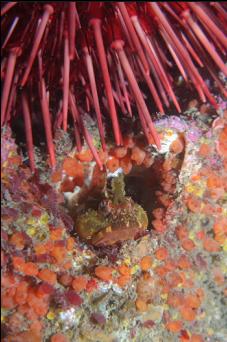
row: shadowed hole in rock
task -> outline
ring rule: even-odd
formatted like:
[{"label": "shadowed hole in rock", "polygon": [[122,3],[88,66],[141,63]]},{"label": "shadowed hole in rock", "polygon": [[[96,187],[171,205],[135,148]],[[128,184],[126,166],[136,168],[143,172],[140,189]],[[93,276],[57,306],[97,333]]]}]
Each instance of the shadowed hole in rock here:
[{"label": "shadowed hole in rock", "polygon": [[147,214],[149,222],[148,227],[149,229],[153,218],[152,213],[153,209],[159,207],[159,202],[156,194],[155,193],[162,190],[160,174],[160,168],[163,163],[164,159],[160,157],[161,158],[156,158],[152,166],[148,168],[141,166],[134,166],[132,170],[129,174],[125,176],[125,185],[126,195],[130,197],[137,203],[143,207]]},{"label": "shadowed hole in rock", "polygon": [[[123,222],[123,226],[117,222],[117,224],[112,220],[110,225],[108,219],[109,211],[111,211],[112,200],[111,197],[105,197],[104,192],[96,193],[90,193],[88,197],[84,195],[77,208],[72,210],[75,223],[75,230],[81,240],[86,242],[99,256],[111,255],[114,259],[117,255],[119,249],[126,240],[136,239],[146,234],[151,230],[156,229],[154,222],[157,218],[153,211],[158,208],[164,213],[160,221],[165,222],[165,213],[169,203],[171,203],[177,195],[175,191],[177,181],[182,165],[184,158],[184,150],[180,153],[174,153],[167,155],[160,155],[155,158],[153,163],[149,168],[134,165],[130,173],[124,176],[124,196],[129,197],[131,202],[126,204],[118,203],[114,210],[114,215],[122,218],[122,212],[127,207],[126,213],[133,212],[130,207],[131,204],[133,208],[135,204],[139,206],[144,214],[145,211],[147,217],[144,224],[144,215],[142,221],[143,229],[135,229],[134,221],[130,219],[129,222]],[[88,215],[89,210],[93,214],[101,214],[103,218],[93,217],[85,221],[83,215]],[[111,183],[113,179],[119,177],[109,177],[107,183],[107,189],[111,189]],[[97,218],[97,224],[92,232],[90,227]],[[104,216],[108,221],[102,222]],[[83,223],[81,226],[81,216],[83,219]],[[91,237],[94,232],[95,238]],[[101,229],[98,222],[101,222]],[[118,235],[121,236],[118,241]],[[137,215],[137,210],[134,214]]]}]

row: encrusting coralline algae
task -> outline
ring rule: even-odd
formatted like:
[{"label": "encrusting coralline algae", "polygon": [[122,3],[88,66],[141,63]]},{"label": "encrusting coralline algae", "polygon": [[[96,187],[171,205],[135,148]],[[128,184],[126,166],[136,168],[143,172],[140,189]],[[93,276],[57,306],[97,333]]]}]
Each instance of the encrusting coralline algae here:
[{"label": "encrusting coralline algae", "polygon": [[[227,137],[226,124],[226,110],[221,110],[213,123],[207,124],[200,119],[201,115],[195,107],[193,119],[171,117],[156,122],[163,150],[158,156],[155,148],[146,148],[141,137],[130,136],[127,151],[137,146],[141,151],[136,159],[127,161],[137,170],[134,174],[139,177],[144,168],[160,175],[159,188],[154,191],[155,201],[146,224],[142,225],[145,233],[138,237],[130,235],[124,242],[120,237],[121,229],[115,244],[111,237],[111,210],[115,210],[116,219],[122,215],[121,205],[130,203],[132,216],[134,204],[123,192],[121,196],[116,197],[107,184],[109,180],[96,168],[88,151],[78,154],[70,153],[59,165],[59,169],[50,177],[46,174],[46,183],[41,184],[39,179],[24,165],[9,131],[3,131],[2,183],[2,319],[3,341],[66,341],[179,341],[225,341],[226,331],[224,320],[225,311],[224,302],[225,295],[227,215],[226,196],[227,173],[226,146]],[[73,222],[64,206],[62,195],[74,191],[75,186],[77,190],[73,196],[77,220],[83,219],[90,210],[97,214],[95,209],[88,209],[83,201],[82,191],[102,193],[99,204],[104,201],[105,205],[100,206],[100,215],[106,215],[105,228],[109,237],[100,247],[77,237],[78,224],[72,229]],[[109,153],[103,156],[104,160],[116,158],[121,166],[125,152],[111,147]],[[83,178],[90,163],[93,169],[85,190]],[[120,172],[112,181],[112,191],[122,177]],[[76,180],[76,185],[65,189],[67,176],[70,181]],[[130,220],[124,223],[129,230],[133,224]],[[149,154],[152,162],[146,165],[145,160]],[[51,191],[54,205],[47,200]],[[145,155],[142,164],[140,159],[143,151]],[[109,173],[113,175],[114,169],[111,165]],[[70,168],[75,164],[80,168]],[[125,175],[126,183],[128,175],[126,171]],[[86,229],[92,229],[90,224]]]}]

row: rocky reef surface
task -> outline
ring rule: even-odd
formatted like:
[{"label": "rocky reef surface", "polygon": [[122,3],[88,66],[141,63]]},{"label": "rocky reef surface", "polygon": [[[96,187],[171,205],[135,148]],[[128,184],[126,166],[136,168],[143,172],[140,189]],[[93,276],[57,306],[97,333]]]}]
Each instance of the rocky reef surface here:
[{"label": "rocky reef surface", "polygon": [[[125,137],[124,146],[116,148],[110,145],[107,152],[99,151],[106,168],[100,172],[87,148],[79,153],[68,147],[70,140],[61,131],[55,146],[62,146],[58,155],[58,167],[53,173],[42,163],[42,156],[37,153],[36,157],[40,162],[40,170],[34,174],[26,166],[8,128],[2,131],[1,199],[2,203],[1,253],[2,265],[2,342],[15,342],[25,341],[75,342],[129,342],[169,341],[194,342],[225,342],[227,337],[226,321],[227,225],[227,114],[224,101],[217,114],[204,105],[199,108],[195,100],[181,117],[162,117],[155,123],[161,139],[161,151],[157,151],[152,144],[147,147],[142,135]],[[125,175],[125,189],[122,185],[122,174]]]}]

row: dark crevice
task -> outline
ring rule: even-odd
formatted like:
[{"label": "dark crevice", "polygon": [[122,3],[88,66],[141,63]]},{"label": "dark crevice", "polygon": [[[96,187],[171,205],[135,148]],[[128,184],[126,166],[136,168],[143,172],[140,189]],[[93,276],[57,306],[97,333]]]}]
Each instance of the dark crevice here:
[{"label": "dark crevice", "polygon": [[145,168],[142,166],[134,166],[132,170],[129,175],[125,176],[125,185],[126,195],[131,197],[134,201],[143,207],[147,214],[149,222],[149,228],[150,226],[152,218],[153,220],[152,214],[152,210],[159,206],[157,197],[155,193],[157,191],[161,191],[162,188],[160,183],[161,181],[160,172],[159,170],[164,158],[158,158],[150,168]]}]

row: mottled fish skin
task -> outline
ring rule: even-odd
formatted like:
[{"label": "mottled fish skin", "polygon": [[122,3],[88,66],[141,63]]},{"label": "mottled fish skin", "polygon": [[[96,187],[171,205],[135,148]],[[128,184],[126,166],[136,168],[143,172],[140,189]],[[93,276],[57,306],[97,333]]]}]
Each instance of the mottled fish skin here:
[{"label": "mottled fish skin", "polygon": [[121,226],[120,226],[114,229],[114,231],[108,232],[106,230],[102,230],[102,231],[94,235],[92,239],[92,243],[94,246],[109,245],[113,245],[116,243],[122,242],[127,240],[131,238],[132,236],[136,236],[143,228],[135,227],[125,228]]}]

